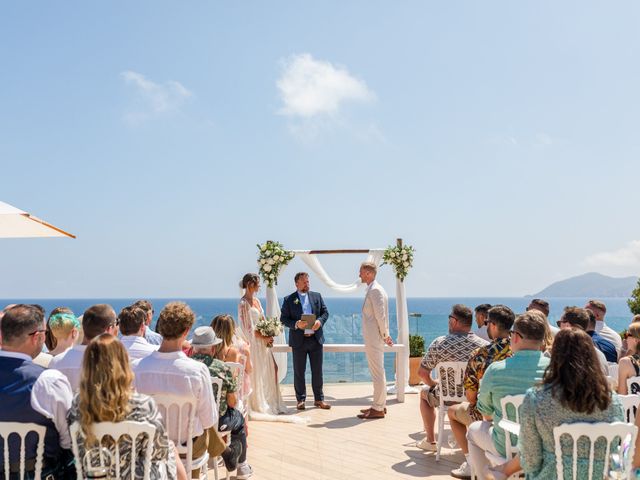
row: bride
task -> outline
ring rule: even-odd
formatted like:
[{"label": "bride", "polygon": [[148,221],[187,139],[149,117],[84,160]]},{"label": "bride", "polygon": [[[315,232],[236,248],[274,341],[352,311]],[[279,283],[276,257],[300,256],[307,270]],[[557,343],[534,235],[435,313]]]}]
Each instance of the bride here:
[{"label": "bride", "polygon": [[241,330],[250,345],[253,368],[251,375],[252,392],[248,400],[250,415],[251,419],[267,419],[271,416],[288,412],[283,402],[277,378],[277,368],[272,351],[269,347],[273,345],[273,337],[265,337],[255,329],[257,322],[264,317],[262,306],[256,295],[260,287],[260,280],[258,274],[248,273],[243,278],[240,285],[244,292],[239,304],[238,317]]}]

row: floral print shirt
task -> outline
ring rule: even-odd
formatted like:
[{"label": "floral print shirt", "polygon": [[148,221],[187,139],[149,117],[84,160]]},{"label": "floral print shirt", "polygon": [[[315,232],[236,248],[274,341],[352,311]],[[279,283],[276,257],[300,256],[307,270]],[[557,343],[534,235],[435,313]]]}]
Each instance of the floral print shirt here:
[{"label": "floral print shirt", "polygon": [[[208,366],[212,378],[216,377],[222,379],[222,390],[219,408],[219,413],[220,417],[224,416],[228,407],[226,398],[227,394],[236,392],[238,388],[237,380],[233,375],[231,370],[224,362],[206,354],[202,354],[198,353],[193,355],[191,358]],[[214,386],[214,395],[217,399],[217,393]]]}]

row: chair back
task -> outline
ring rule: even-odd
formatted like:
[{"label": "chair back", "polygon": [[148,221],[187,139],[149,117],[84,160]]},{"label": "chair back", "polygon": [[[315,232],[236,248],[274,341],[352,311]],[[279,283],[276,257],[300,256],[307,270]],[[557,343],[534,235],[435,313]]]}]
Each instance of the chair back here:
[{"label": "chair back", "polygon": [[608,363],[608,375],[614,379],[616,379],[615,380],[617,384],[619,369],[619,365],[616,363]]},{"label": "chair back", "polygon": [[[113,439],[115,451],[115,478],[136,480],[136,466],[138,455],[139,445],[146,437],[146,444],[141,453],[142,457],[143,473],[142,480],[150,480],[150,466],[155,437],[156,427],[148,422],[122,421],[120,422],[101,422],[92,424],[92,429],[97,441],[101,444],[106,437]],[[78,480],[86,478],[84,459],[80,454],[78,443],[78,436],[83,434],[79,422],[74,422],[70,427],[73,453],[76,459],[76,468]],[[130,465],[130,475],[126,478],[121,471],[121,458],[127,458]],[[120,441],[122,437],[129,437],[131,440],[129,456],[126,456],[127,452],[121,452],[120,448],[124,443]],[[104,451],[99,449],[99,461],[101,467],[106,467]]]},{"label": "chair back", "polygon": [[629,377],[627,380],[627,393],[630,394],[640,394],[640,376],[632,376],[634,377]]},{"label": "chair back", "polygon": [[637,426],[622,422],[608,423],[604,422],[592,423],[579,422],[571,424],[563,424],[553,429],[555,447],[557,478],[565,478],[562,451],[561,438],[567,434],[572,440],[572,469],[568,478],[578,478],[577,460],[578,454],[578,440],[585,437],[589,442],[588,448],[589,454],[587,480],[591,480],[595,478],[602,478],[602,476],[594,477],[593,469],[595,460],[595,444],[598,439],[603,438],[606,443],[603,461],[604,465],[603,476],[607,475],[609,468],[611,449],[611,445],[617,438],[621,443],[630,434],[630,450],[623,466],[624,471],[630,471],[632,458],[634,453],[637,433]]},{"label": "chair back", "polygon": [[[524,398],[524,394],[520,394],[518,395],[509,395],[505,396],[500,400],[502,415],[503,419],[519,424],[519,409],[523,402]],[[505,434],[509,436],[509,441],[505,441],[507,459],[510,459],[518,453],[517,443],[519,438],[515,435],[505,431]]]},{"label": "chair back", "polygon": [[26,445],[27,435],[32,432],[37,436],[36,456],[34,470],[35,474],[35,478],[41,478],[41,474],[44,452],[44,444],[46,429],[47,427],[33,423],[11,422],[0,422],[0,439],[2,440],[4,453],[3,457],[4,461],[4,479],[10,479],[10,466],[9,443],[10,437],[18,437],[19,443],[19,457],[20,461],[19,470],[19,479],[24,479],[27,471],[25,459],[26,457]]},{"label": "chair back", "polygon": [[174,443],[188,474],[193,470],[193,434],[196,411],[196,399],[192,397],[164,394],[155,394],[153,397],[157,405],[168,436]]},{"label": "chair back", "polygon": [[630,394],[626,395],[618,395],[623,408],[624,419],[628,423],[634,424],[637,410],[640,404],[640,395],[634,394]]},{"label": "chair back", "polygon": [[445,402],[462,402],[466,400],[463,383],[464,373],[468,362],[442,362],[437,364],[435,368],[439,379],[439,397],[440,405],[443,406]]},{"label": "chair back", "polygon": [[212,387],[214,387],[214,391],[216,402],[216,404],[219,408],[222,396],[222,391],[223,381],[221,378],[217,377],[212,377],[211,382],[212,380]]},{"label": "chair back", "polygon": [[239,362],[225,362],[225,365],[230,368],[232,374],[237,382],[237,386],[236,395],[239,405],[242,401],[242,395],[244,375],[244,365]]}]

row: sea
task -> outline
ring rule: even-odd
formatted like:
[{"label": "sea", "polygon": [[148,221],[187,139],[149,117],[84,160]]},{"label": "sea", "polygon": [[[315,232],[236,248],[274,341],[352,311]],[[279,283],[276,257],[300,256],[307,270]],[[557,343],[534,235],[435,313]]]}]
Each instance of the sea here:
[{"label": "sea", "polygon": [[[524,311],[531,299],[523,297],[452,298],[408,298],[409,333],[423,335],[427,347],[436,337],[447,334],[448,318],[452,305],[460,303],[468,306],[473,309],[476,305],[483,303],[508,305],[516,313]],[[324,328],[326,343],[363,343],[361,327],[361,311],[363,299],[359,298],[324,298],[330,314]],[[366,360],[364,353],[328,353],[324,354],[323,366],[324,378],[325,383],[362,382],[370,381]],[[148,299],[154,304],[155,316],[151,327],[154,328],[157,317],[163,306],[170,301],[181,300],[189,304],[197,316],[197,326],[208,325],[213,317],[219,314],[227,313],[237,317],[238,298],[184,298],[182,299]],[[67,306],[79,315],[91,305],[102,303],[110,304],[116,312],[138,299],[109,299],[87,298],[85,299],[12,299],[0,300],[1,305],[12,303],[36,303],[42,305],[48,312],[58,306]],[[607,306],[606,323],[616,331],[621,331],[628,327],[632,317],[624,298],[600,298]],[[588,299],[583,297],[575,298],[547,298],[551,305],[550,322],[555,325],[565,306],[584,306]],[[395,308],[395,299],[390,299],[389,311],[390,315],[390,333],[393,338],[397,340],[397,326]],[[385,366],[388,382],[395,378],[394,354],[385,354]],[[287,374],[283,383],[293,383],[291,356],[289,354]],[[261,299],[264,307],[265,300]],[[307,376],[311,375],[307,369]]]}]

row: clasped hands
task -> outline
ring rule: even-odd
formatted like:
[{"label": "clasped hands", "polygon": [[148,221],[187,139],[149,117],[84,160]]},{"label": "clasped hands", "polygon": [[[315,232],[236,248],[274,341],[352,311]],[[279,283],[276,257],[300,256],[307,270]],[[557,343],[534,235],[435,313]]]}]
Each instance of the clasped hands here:
[{"label": "clasped hands", "polygon": [[[308,327],[305,321],[300,320],[298,321],[297,321],[295,325],[297,329],[304,330]],[[317,319],[311,329],[316,332],[322,325],[320,321],[318,320]]]}]

